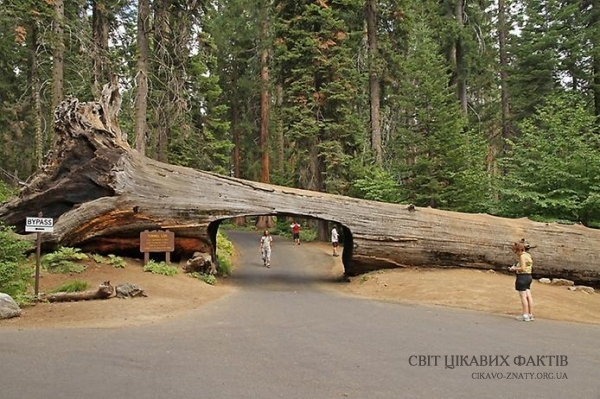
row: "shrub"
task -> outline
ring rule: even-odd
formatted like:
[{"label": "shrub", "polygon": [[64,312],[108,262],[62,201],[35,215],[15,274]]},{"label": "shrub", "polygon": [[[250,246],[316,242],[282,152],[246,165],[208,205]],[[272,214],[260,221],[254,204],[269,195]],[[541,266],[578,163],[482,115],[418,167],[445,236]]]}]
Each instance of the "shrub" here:
[{"label": "shrub", "polygon": [[3,203],[16,196],[19,190],[15,188],[8,185],[4,182],[0,180],[0,203]]},{"label": "shrub", "polygon": [[317,240],[317,231],[314,229],[302,229],[300,233],[300,238],[301,242],[312,242],[316,240]]},{"label": "shrub", "polygon": [[25,253],[32,248],[31,242],[20,240],[13,232],[13,228],[0,224],[0,291],[11,296],[18,302],[19,297],[25,295],[26,291],[31,279],[31,266],[26,263],[26,258]]},{"label": "shrub", "polygon": [[226,276],[230,275],[233,269],[232,261],[231,259],[234,253],[234,247],[231,241],[227,237],[227,236],[219,231],[217,235],[217,270],[220,275]]},{"label": "shrub", "polygon": [[151,260],[144,266],[143,270],[146,272],[149,272],[153,274],[157,274],[161,275],[172,276],[176,275],[178,273],[178,269],[176,267],[168,265],[166,262],[156,262]]},{"label": "shrub", "polygon": [[87,254],[80,253],[80,248],[62,247],[57,251],[47,254],[42,257],[41,262],[42,266],[50,273],[58,273],[62,274],[73,273],[81,273],[85,270],[85,266],[73,262],[76,261],[83,260],[88,258]]}]

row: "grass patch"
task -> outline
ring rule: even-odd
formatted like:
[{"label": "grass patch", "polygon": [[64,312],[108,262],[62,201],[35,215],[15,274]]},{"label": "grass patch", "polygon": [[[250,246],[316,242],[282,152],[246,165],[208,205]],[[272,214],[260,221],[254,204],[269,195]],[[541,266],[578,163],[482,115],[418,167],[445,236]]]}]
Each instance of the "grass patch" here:
[{"label": "grass patch", "polygon": [[217,278],[213,275],[203,273],[193,272],[194,273],[190,273],[190,276],[198,279],[210,285],[215,285],[217,281]]},{"label": "grass patch", "polygon": [[75,280],[73,281],[64,283],[50,290],[50,293],[67,292],[79,292],[87,290],[89,287],[89,283],[85,281],[81,280]]}]

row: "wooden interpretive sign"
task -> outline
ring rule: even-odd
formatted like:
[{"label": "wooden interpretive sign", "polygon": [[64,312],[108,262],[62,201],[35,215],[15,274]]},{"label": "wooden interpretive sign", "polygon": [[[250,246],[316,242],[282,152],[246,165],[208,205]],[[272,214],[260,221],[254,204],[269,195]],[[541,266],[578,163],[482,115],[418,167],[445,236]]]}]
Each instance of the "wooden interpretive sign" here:
[{"label": "wooden interpretive sign", "polygon": [[175,235],[173,232],[165,230],[156,230],[150,231],[146,230],[140,233],[140,252],[144,252],[144,266],[149,260],[149,256],[150,252],[165,252],[166,259],[166,263],[170,263],[170,254],[174,249]]}]

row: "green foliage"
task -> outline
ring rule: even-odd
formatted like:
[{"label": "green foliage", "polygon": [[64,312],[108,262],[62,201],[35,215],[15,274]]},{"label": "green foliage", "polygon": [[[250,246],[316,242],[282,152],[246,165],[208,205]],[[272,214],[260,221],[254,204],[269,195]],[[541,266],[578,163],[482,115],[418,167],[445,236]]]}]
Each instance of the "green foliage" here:
[{"label": "green foliage", "polygon": [[125,268],[126,264],[125,260],[121,257],[111,254],[108,255],[109,260],[109,264],[115,268]]},{"label": "green foliage", "polygon": [[58,286],[54,288],[49,291],[50,293],[65,292],[79,292],[87,290],[89,287],[89,283],[85,281],[81,280],[75,280],[73,281],[67,282]]},{"label": "green foliage", "polygon": [[294,186],[340,194],[347,193],[350,166],[356,153],[360,151],[367,122],[356,109],[358,97],[364,99],[364,86],[366,79],[364,72],[356,68],[356,53],[363,40],[363,21],[358,16],[362,15],[363,1],[346,1],[343,7],[322,7],[312,2],[282,2],[278,5],[275,28],[277,37],[275,51],[276,67],[286,91],[285,100],[278,112],[279,123],[285,133],[283,146],[290,152],[284,154],[284,159],[292,159],[290,176],[279,176],[280,181],[291,181]]},{"label": "green foliage", "polygon": [[[276,221],[275,230],[271,233],[279,236],[291,238],[293,236],[290,225],[291,225],[287,218],[282,217],[280,218],[276,218],[275,223]],[[317,232],[314,228],[299,220],[301,226],[300,237],[301,242],[311,242],[317,240]]]},{"label": "green foliage", "polygon": [[0,292],[13,296],[19,293],[24,293],[26,290],[30,280],[29,275],[31,270],[16,262],[1,261],[0,264]]},{"label": "green foliage", "polygon": [[61,247],[60,249],[54,252],[43,255],[41,259],[41,264],[48,272],[53,273],[65,274],[70,273],[82,273],[85,269],[84,265],[76,263],[78,261],[84,260],[89,257],[85,254],[81,253],[79,248]]},{"label": "green foliage", "polygon": [[401,108],[406,110],[406,122],[398,126],[390,144],[386,166],[389,171],[372,174],[371,179],[357,179],[355,186],[371,199],[379,198],[384,200],[398,202],[402,200],[416,205],[463,211],[480,211],[485,208],[489,189],[485,160],[487,146],[483,137],[467,129],[467,120],[461,112],[452,86],[448,86],[447,66],[437,42],[433,39],[434,33],[428,25],[424,15],[415,15],[407,55],[400,65],[404,74],[406,94],[399,99]]},{"label": "green foliage", "polygon": [[155,260],[150,260],[143,268],[144,272],[149,272],[153,274],[163,275],[168,276],[174,276],[178,273],[178,269],[176,267],[168,265],[165,261],[157,262],[153,261]]},{"label": "green foliage", "polygon": [[220,231],[217,234],[217,272],[223,276],[227,276],[231,274],[233,267],[232,258],[235,250],[233,245],[226,235]]},{"label": "green foliage", "polygon": [[4,182],[0,180],[0,203],[3,203],[16,196],[17,192],[18,191],[14,188],[8,185]]},{"label": "green foliage", "polygon": [[285,237],[292,237],[292,233],[290,228],[290,224],[292,224],[284,217],[278,217],[276,218],[275,219],[275,228],[271,231],[271,235],[272,234]]},{"label": "green foliage", "polygon": [[13,299],[17,300],[17,296],[24,295],[30,282],[31,268],[26,262],[25,252],[31,248],[31,244],[27,241],[19,240],[10,227],[0,224],[0,292],[10,295]]},{"label": "green foliage", "polygon": [[217,282],[217,278],[213,275],[203,273],[193,272],[194,273],[190,273],[190,276],[198,279],[210,285],[215,285]]},{"label": "green foliage", "polygon": [[[553,115],[533,116],[548,99],[566,87],[582,101],[592,103],[600,91],[597,82],[598,39],[600,32],[596,6],[582,6],[583,2],[524,0],[506,2],[507,34],[506,51],[510,58],[506,69],[498,64],[498,10],[491,1],[461,2],[428,0],[376,1],[378,50],[371,54],[365,35],[364,0],[329,1],[285,0],[258,3],[248,0],[219,0],[211,3],[155,3],[156,22],[150,35],[147,155],[163,161],[228,175],[235,169],[241,177],[258,180],[261,173],[260,122],[260,54],[268,49],[270,112],[268,119],[271,183],[394,203],[405,202],[465,212],[491,211],[505,215],[521,215],[554,220],[579,220],[593,226],[600,217],[598,202],[600,186],[591,176],[596,162],[585,147],[571,149],[571,157],[590,158],[589,172],[575,170],[573,159],[552,165],[545,159],[510,153],[497,169],[496,156],[503,156],[500,138],[505,132],[519,145],[531,142],[540,154],[552,152],[538,147],[533,131],[545,131],[544,119]],[[6,177],[14,173],[26,180],[37,168],[36,122],[42,119],[42,155],[50,148],[52,108],[53,52],[59,39],[53,29],[39,29],[34,44],[32,27],[52,27],[56,22],[51,2],[5,1],[0,16],[2,26],[11,27],[0,32],[0,91],[2,95],[0,167]],[[65,3],[64,68],[65,93],[86,102],[98,97],[91,53],[92,23],[87,1]],[[120,1],[104,3],[110,46],[101,53],[103,74],[110,70],[130,84],[136,75],[136,2]],[[380,85],[383,166],[373,169],[370,151],[369,73],[374,73]],[[508,74],[510,120],[503,120],[498,76],[502,70]],[[134,107],[124,106],[120,115],[123,131],[133,131]],[[123,104],[131,104],[136,96],[136,85],[126,84],[122,86]],[[31,91],[34,77],[42,83],[39,116]],[[458,104],[457,94],[462,78],[466,81],[467,104]],[[514,181],[490,183],[490,175],[500,176],[507,170]],[[12,194],[0,183],[0,203]],[[573,187],[563,185],[571,177],[578,183]],[[598,134],[599,124],[585,127]],[[308,240],[308,229],[302,229],[302,240]],[[527,170],[536,170],[536,176],[527,175]],[[593,136],[589,145],[597,149]]]},{"label": "green foliage", "polygon": [[110,254],[106,257],[103,256],[98,254],[95,254],[91,255],[93,260],[97,263],[105,264],[113,266],[115,268],[125,268],[126,264],[125,260],[121,257],[111,254]]},{"label": "green foliage", "polygon": [[364,178],[358,178],[352,183],[354,196],[370,200],[392,203],[401,203],[401,192],[396,178],[386,171],[381,169],[370,169],[365,171]]},{"label": "green foliage", "polygon": [[550,97],[545,105],[537,109],[536,114],[524,119],[520,126],[522,135],[510,143],[512,147],[501,163],[507,172],[501,183],[500,208],[506,216],[529,216],[559,220],[583,222],[587,224],[599,219],[600,210],[598,198],[600,194],[600,156],[597,150],[599,146],[598,139],[593,133],[595,118],[586,108],[585,104],[572,94],[566,93]]},{"label": "green foliage", "polygon": [[300,238],[301,242],[311,242],[317,240],[318,236],[317,231],[313,228],[303,228],[300,233]]}]

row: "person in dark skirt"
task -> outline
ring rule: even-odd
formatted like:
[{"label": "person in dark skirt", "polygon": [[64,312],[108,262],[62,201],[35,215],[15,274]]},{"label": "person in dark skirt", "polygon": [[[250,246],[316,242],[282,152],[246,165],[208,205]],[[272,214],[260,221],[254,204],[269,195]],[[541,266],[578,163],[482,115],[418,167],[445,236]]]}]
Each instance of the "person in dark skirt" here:
[{"label": "person in dark skirt", "polygon": [[512,249],[513,253],[517,256],[518,262],[509,268],[509,270],[516,273],[515,288],[518,291],[522,306],[522,315],[517,317],[517,320],[530,322],[534,320],[533,311],[533,300],[531,292],[532,275],[533,259],[527,250],[526,245],[522,242],[517,242],[513,244]]}]

